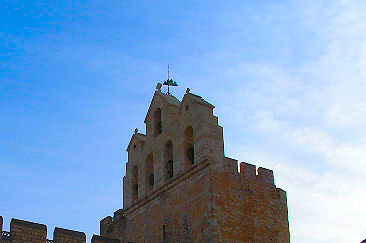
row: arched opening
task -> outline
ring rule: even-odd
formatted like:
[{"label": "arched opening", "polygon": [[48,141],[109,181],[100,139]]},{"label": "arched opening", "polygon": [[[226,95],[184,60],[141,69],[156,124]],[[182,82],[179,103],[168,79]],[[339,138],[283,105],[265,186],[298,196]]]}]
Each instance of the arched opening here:
[{"label": "arched opening", "polygon": [[133,166],[132,171],[132,200],[137,200],[138,198],[138,168],[135,164],[135,166]]},{"label": "arched opening", "polygon": [[168,141],[165,145],[164,152],[165,170],[165,178],[168,179],[173,177],[174,176],[173,165],[173,145],[171,141]]},{"label": "arched opening", "polygon": [[184,131],[184,154],[185,164],[186,168],[194,164],[194,143],[193,134],[193,130],[192,126],[188,126]]},{"label": "arched opening", "polygon": [[155,136],[160,134],[162,133],[162,129],[161,114],[161,109],[159,108],[158,107],[154,113],[153,118],[153,128],[154,134]]},{"label": "arched opening", "polygon": [[153,190],[154,186],[154,171],[153,158],[153,154],[149,154],[146,158],[145,163],[145,180],[146,192],[149,192]]}]

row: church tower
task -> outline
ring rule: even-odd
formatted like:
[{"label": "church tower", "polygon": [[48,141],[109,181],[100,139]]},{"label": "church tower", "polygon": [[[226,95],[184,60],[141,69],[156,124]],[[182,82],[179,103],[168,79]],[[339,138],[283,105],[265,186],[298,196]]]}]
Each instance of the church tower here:
[{"label": "church tower", "polygon": [[118,240],[122,243],[133,242],[137,243],[184,242],[266,242],[289,243],[289,231],[286,192],[275,186],[273,171],[243,162],[240,163],[240,172],[238,172],[238,161],[224,156],[223,128],[218,124],[218,118],[213,114],[214,106],[197,95],[190,93],[189,88],[181,101],[170,94],[163,93],[158,85],[145,118],[146,135],[135,130],[127,148],[128,158],[126,165],[126,174],[123,178],[123,209],[117,210],[113,217],[109,216],[100,221],[100,236],[95,236],[95,242],[112,242],[110,238]]}]

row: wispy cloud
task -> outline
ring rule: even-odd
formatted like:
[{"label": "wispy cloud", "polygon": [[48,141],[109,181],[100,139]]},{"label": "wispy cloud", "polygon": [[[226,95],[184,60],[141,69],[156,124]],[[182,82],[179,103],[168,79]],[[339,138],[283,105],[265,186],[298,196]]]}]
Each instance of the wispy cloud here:
[{"label": "wispy cloud", "polygon": [[[293,242],[358,242],[366,237],[366,208],[364,208],[366,184],[366,97],[366,6],[364,2],[358,1],[349,2],[345,1],[325,2],[321,1],[314,5],[295,2],[290,18],[298,25],[299,31],[308,31],[308,43],[314,48],[303,61],[290,65],[282,60],[276,63],[244,61],[228,66],[224,64],[220,71],[221,75],[216,80],[225,77],[226,84],[236,87],[228,96],[223,92],[219,106],[225,107],[217,112],[224,118],[226,138],[226,149],[232,156],[243,160],[252,159],[262,162],[251,161],[274,169],[278,185],[288,191],[288,200],[290,212],[290,223]],[[225,58],[225,51],[220,50],[221,59],[233,57],[231,51]],[[240,129],[237,127],[244,123],[252,129]],[[292,58],[296,58],[297,52],[289,47]]]}]

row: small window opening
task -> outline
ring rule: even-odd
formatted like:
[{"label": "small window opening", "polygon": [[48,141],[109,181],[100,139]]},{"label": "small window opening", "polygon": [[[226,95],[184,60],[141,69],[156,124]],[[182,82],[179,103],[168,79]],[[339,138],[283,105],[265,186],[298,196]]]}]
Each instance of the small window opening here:
[{"label": "small window opening", "polygon": [[146,186],[146,191],[149,192],[153,189],[154,185],[154,169],[153,154],[149,154],[146,158],[145,162],[145,166]]},{"label": "small window opening", "polygon": [[153,116],[154,135],[158,135],[162,133],[162,128],[161,113],[161,109],[159,108],[157,108]]},{"label": "small window opening", "polygon": [[189,106],[187,105],[185,108],[186,112],[187,111],[189,110]]},{"label": "small window opening", "polygon": [[184,132],[184,152],[185,166],[188,167],[194,164],[195,160],[194,159],[194,143],[193,134],[193,130],[192,126],[187,126]]},{"label": "small window opening", "polygon": [[189,147],[186,151],[188,159],[190,163],[194,164],[194,150],[193,146],[191,147]]},{"label": "small window opening", "polygon": [[136,145],[133,145],[133,150],[136,149]]},{"label": "small window opening", "polygon": [[174,161],[170,160],[166,163],[167,177],[168,178],[172,178],[173,176],[173,162]]},{"label": "small window opening", "polygon": [[149,177],[149,183],[153,188],[154,184],[154,174],[151,174]]},{"label": "small window opening", "polygon": [[135,201],[138,197],[138,184],[135,184],[133,187],[133,198]]},{"label": "small window opening", "polygon": [[138,167],[135,165],[132,170],[132,199],[134,200],[138,199]]},{"label": "small window opening", "polygon": [[171,141],[168,141],[165,146],[164,153],[165,169],[166,179],[172,178],[174,175],[173,157],[173,145]]},{"label": "small window opening", "polygon": [[165,241],[166,237],[166,225],[163,225],[162,230],[163,238]]}]

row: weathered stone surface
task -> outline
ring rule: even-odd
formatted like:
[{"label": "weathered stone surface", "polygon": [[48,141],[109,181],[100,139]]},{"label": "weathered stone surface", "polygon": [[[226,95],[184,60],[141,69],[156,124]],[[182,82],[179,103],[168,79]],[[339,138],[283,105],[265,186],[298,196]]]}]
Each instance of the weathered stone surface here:
[{"label": "weathered stone surface", "polygon": [[75,231],[61,228],[56,227],[54,231],[54,242],[57,243],[71,242],[74,243],[85,243],[86,241],[86,236],[84,232]]},{"label": "weathered stone surface", "polygon": [[12,243],[26,243],[24,242],[33,243],[43,243],[46,241],[47,233],[47,229],[46,225],[35,223],[17,219],[12,219],[11,222],[10,227],[11,237]]},{"label": "weathered stone surface", "polygon": [[[128,159],[126,166],[126,174],[123,179],[124,197],[124,208],[117,211],[113,218],[109,216],[101,221],[101,235],[121,240],[121,242],[256,242],[268,242],[289,243],[289,233],[286,193],[274,185],[273,170],[258,167],[258,174],[255,165],[241,162],[239,174],[237,160],[225,157],[224,152],[223,129],[218,124],[218,118],[213,115],[214,106],[196,95],[187,93],[181,103],[175,97],[161,93],[158,89],[154,96],[145,119],[147,135],[139,133],[133,135],[127,149]],[[173,169],[170,168],[173,160]]]},{"label": "weathered stone surface", "polygon": [[94,234],[91,240],[91,243],[120,243],[120,241],[119,240],[106,237],[95,235]]}]

